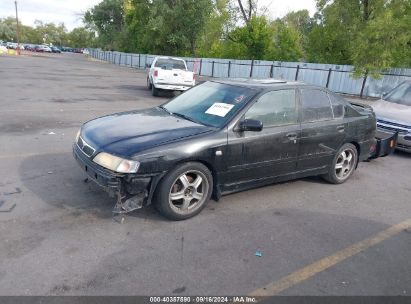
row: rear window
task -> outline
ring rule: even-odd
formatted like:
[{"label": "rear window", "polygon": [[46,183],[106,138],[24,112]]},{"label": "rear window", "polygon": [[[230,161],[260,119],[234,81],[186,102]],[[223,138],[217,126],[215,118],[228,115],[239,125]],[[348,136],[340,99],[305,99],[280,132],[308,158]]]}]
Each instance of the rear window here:
[{"label": "rear window", "polygon": [[302,122],[311,122],[327,120],[333,119],[333,115],[331,106],[330,101],[326,93],[322,91],[314,89],[301,89],[302,114]]},{"label": "rear window", "polygon": [[336,96],[332,94],[327,95],[329,96],[331,103],[334,116],[334,118],[342,118],[344,115],[344,105],[342,100]]},{"label": "rear window", "polygon": [[172,59],[160,58],[156,61],[155,66],[155,67],[159,67],[159,68],[167,70],[178,69],[185,70],[186,68],[184,61],[176,59]]}]

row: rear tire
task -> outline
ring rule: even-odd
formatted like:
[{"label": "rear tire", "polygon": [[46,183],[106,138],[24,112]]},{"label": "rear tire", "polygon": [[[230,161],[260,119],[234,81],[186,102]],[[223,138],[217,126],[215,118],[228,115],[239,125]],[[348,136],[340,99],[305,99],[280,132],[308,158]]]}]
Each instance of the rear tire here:
[{"label": "rear tire", "polygon": [[328,173],[321,176],[325,179],[325,180],[333,184],[339,184],[343,183],[349,179],[357,166],[358,160],[358,152],[356,147],[352,144],[346,143],[339,149],[334,158],[332,162]]},{"label": "rear tire", "polygon": [[161,181],[156,190],[154,198],[154,205],[161,214],[167,218],[173,220],[182,220],[190,218],[201,212],[209,200],[212,193],[213,185],[212,175],[208,168],[201,163],[193,162],[189,162],[180,165],[169,172]]},{"label": "rear tire", "polygon": [[151,84],[152,96],[156,96],[155,97],[159,96],[159,90],[156,88],[155,88],[154,84]]},{"label": "rear tire", "polygon": [[148,90],[152,90],[152,85],[150,80],[148,76],[147,79],[147,88]]}]

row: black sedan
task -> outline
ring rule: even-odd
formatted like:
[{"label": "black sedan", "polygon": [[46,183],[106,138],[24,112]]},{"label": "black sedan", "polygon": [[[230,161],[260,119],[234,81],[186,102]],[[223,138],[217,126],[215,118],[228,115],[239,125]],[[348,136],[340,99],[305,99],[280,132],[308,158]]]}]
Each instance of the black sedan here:
[{"label": "black sedan", "polygon": [[73,147],[74,157],[91,179],[118,198],[113,212],[125,213],[153,203],[164,216],[176,220],[186,219],[199,213],[212,196],[216,200],[225,194],[282,181],[310,176],[319,175],[331,183],[338,184],[347,181],[357,167],[358,162],[368,159],[376,147],[376,118],[371,108],[352,104],[325,89],[300,83],[269,80],[239,80],[206,82],[191,89],[159,107],[104,116],[85,123],[79,131]]},{"label": "black sedan", "polygon": [[61,50],[59,48],[52,46],[51,48],[50,46],[52,53],[61,53]]}]

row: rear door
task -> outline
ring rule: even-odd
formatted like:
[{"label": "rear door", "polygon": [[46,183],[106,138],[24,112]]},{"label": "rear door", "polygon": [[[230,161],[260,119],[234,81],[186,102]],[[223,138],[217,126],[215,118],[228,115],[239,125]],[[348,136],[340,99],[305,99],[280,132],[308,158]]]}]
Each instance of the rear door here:
[{"label": "rear door", "polygon": [[345,134],[345,127],[343,119],[343,107],[338,105],[332,106],[328,93],[320,89],[312,88],[300,89],[301,117],[301,135],[297,169],[300,171],[308,171],[326,167],[330,164],[336,152],[344,142]]},{"label": "rear door", "polygon": [[230,180],[248,181],[257,180],[291,174],[296,170],[299,140],[300,134],[300,125],[298,121],[298,103],[296,97],[296,92],[293,88],[268,92],[260,97],[255,104],[250,107],[244,115],[244,119],[255,119],[263,122],[263,127],[262,131],[258,132],[247,131],[243,132],[230,131],[228,141],[228,153],[229,157],[227,160],[228,171],[232,174]]}]

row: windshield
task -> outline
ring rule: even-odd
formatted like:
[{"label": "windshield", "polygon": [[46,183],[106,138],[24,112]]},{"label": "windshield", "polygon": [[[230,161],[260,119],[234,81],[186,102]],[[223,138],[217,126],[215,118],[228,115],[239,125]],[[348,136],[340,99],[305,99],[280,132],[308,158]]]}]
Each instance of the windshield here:
[{"label": "windshield", "polygon": [[173,99],[163,106],[168,111],[177,115],[185,116],[189,119],[198,123],[215,127],[221,127],[227,123],[236,113],[240,109],[245,105],[256,92],[257,91],[247,88],[211,82],[207,82],[193,88]]},{"label": "windshield", "polygon": [[175,59],[172,59],[160,58],[156,61],[155,66],[155,67],[159,67],[159,68],[167,70],[176,69],[186,70],[186,67],[184,61]]},{"label": "windshield", "polygon": [[384,100],[392,102],[409,106],[411,106],[411,83],[404,82],[395,88],[384,97]]}]

